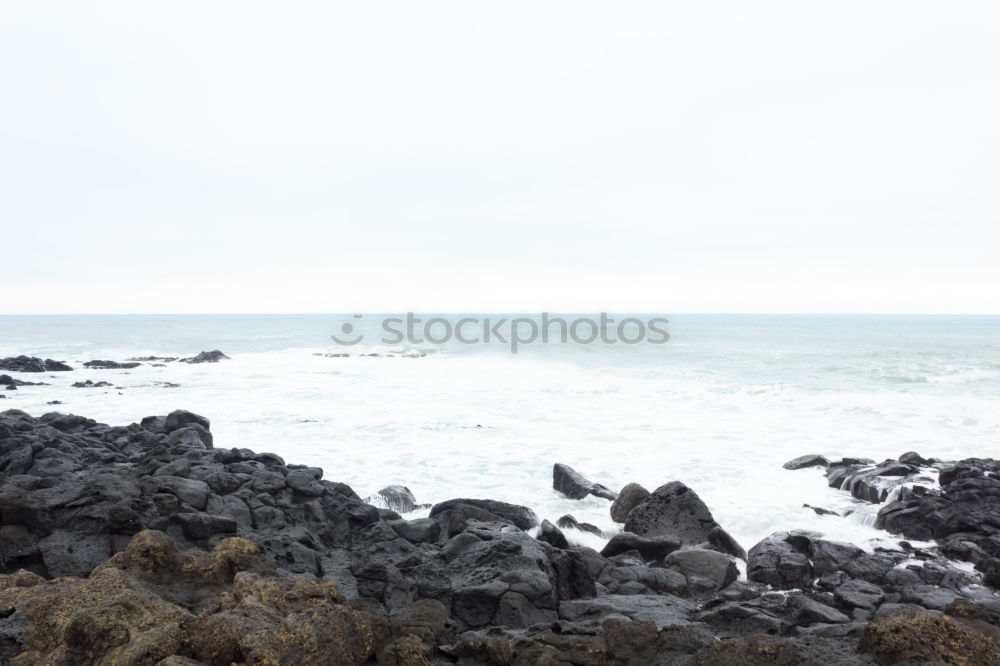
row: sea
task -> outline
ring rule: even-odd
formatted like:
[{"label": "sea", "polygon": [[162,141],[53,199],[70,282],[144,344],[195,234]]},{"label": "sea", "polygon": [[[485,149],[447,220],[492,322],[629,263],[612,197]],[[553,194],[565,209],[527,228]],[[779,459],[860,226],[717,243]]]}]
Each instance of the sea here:
[{"label": "sea", "polygon": [[[595,315],[558,315],[569,323],[585,320],[565,342],[558,322],[547,342],[532,339],[511,350],[511,320],[541,324],[540,315],[417,315],[413,335],[385,335],[403,329],[406,315],[323,315],[0,316],[0,357],[24,354],[70,362],[73,372],[8,375],[49,384],[5,392],[0,409],[20,409],[36,416],[53,411],[79,414],[110,424],[126,424],[184,408],[210,418],[216,446],[278,453],[286,462],[322,467],[326,479],[345,482],[364,498],[393,483],[409,487],[420,503],[431,504],[455,497],[488,498],[526,505],[553,522],[567,513],[613,534],[607,499],[568,500],[552,489],[552,464],[567,463],[589,479],[616,490],[633,481],[651,490],[674,479],[686,483],[707,503],[719,523],[747,548],[773,532],[803,528],[871,548],[892,538],[873,527],[876,508],[827,485],[822,469],[784,470],[781,464],[803,453],[883,459],[911,451],[941,459],[1000,456],[1000,316],[752,315],[669,314],[607,315],[625,326],[629,342],[615,339],[616,325]],[[83,362],[150,356],[185,357],[216,348],[231,357],[215,364],[149,363],[127,370],[85,369]],[[659,317],[669,340],[630,333]],[[570,539],[599,548],[601,538],[571,530]],[[485,342],[481,322],[487,320],[502,334]],[[73,382],[108,381],[113,387],[75,389]],[[589,325],[613,333],[590,342]],[[466,321],[462,343],[453,334],[461,319]],[[821,507],[841,515],[818,515],[811,507]]]}]

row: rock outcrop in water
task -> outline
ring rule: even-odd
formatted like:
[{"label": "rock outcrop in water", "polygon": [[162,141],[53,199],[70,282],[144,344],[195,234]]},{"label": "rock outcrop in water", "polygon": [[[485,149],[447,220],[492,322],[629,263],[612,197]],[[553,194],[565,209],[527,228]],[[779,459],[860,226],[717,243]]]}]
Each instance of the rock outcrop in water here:
[{"label": "rock outcrop in water", "polygon": [[0,370],[15,372],[37,373],[46,372],[72,371],[74,369],[64,362],[48,359],[42,359],[35,357],[21,356],[0,359]]},{"label": "rock outcrop in water", "polygon": [[557,463],[553,467],[553,489],[572,499],[581,499],[589,495],[610,500],[617,500],[618,494],[600,484],[589,481],[568,465]]},{"label": "rock outcrop in water", "polygon": [[[274,454],[216,447],[208,419],[182,410],[119,428],[56,412],[37,418],[13,409],[0,416],[0,660],[18,664],[430,664],[496,665],[565,664],[892,664],[908,658],[958,664],[993,664],[1000,647],[1000,600],[977,574],[952,567],[935,552],[910,549],[865,551],[802,531],[775,534],[744,554],[693,490],[676,481],[635,499],[622,531],[600,552],[570,544],[558,528],[523,506],[487,499],[463,498],[437,503],[426,518],[407,520],[391,509],[365,503],[346,485],[325,480],[320,469],[288,464]],[[986,462],[966,465],[941,476],[949,503],[990,496],[995,470]],[[389,487],[379,497],[397,499],[402,512],[416,500],[406,489]],[[987,549],[992,503],[976,515],[984,525],[975,535]],[[738,558],[746,556],[749,578],[738,580]]]},{"label": "rock outcrop in water", "polygon": [[203,351],[193,357],[180,359],[180,362],[190,364],[215,363],[223,360],[227,360],[230,358],[222,352],[218,350],[211,351]]}]

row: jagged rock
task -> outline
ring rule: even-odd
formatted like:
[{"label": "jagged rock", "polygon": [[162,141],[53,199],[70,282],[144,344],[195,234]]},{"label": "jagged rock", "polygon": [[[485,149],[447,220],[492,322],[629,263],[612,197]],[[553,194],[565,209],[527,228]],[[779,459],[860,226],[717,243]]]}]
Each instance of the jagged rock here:
[{"label": "jagged rock", "polygon": [[665,564],[676,568],[685,575],[689,590],[694,590],[714,592],[729,585],[737,579],[739,572],[733,557],[713,550],[697,549],[686,549],[672,552],[665,558]]},{"label": "jagged rock", "polygon": [[[625,531],[644,536],[664,536],[679,541],[682,546],[696,546],[712,542],[711,533],[719,527],[708,508],[695,492],[682,483],[675,481],[664,485],[654,491],[647,500],[630,511],[624,527]],[[715,542],[728,543],[731,548],[735,543],[731,538],[723,539],[716,533]]]},{"label": "jagged rock", "polygon": [[646,501],[650,495],[649,491],[639,484],[635,483],[630,483],[623,487],[621,491],[610,507],[610,511],[612,520],[619,523],[624,523],[632,509]]},{"label": "jagged rock", "polygon": [[914,488],[914,492],[884,505],[878,514],[875,526],[908,538],[921,540],[937,539],[946,553],[953,557],[977,563],[1000,555],[1000,539],[996,525],[1000,524],[1000,463],[991,460],[969,459],[942,469],[939,478],[942,487],[940,491],[930,491]]},{"label": "jagged rock", "polygon": [[807,587],[811,582],[813,577],[812,565],[806,553],[794,544],[794,534],[782,532],[771,535],[751,548],[748,555],[748,562],[747,576],[749,580],[765,583],[780,589],[790,589]]},{"label": "jagged rock", "polygon": [[44,372],[72,371],[74,369],[63,362],[50,359],[41,360],[40,358],[21,355],[17,357],[11,357],[0,359],[0,370],[19,372],[37,373]]},{"label": "jagged rock", "polygon": [[574,529],[589,533],[602,538],[605,536],[604,532],[594,525],[587,523],[581,523],[573,516],[568,514],[559,518],[556,523],[557,526],[564,529]]},{"label": "jagged rock", "polygon": [[824,456],[816,454],[808,454],[792,459],[784,464],[782,468],[789,470],[797,470],[816,466],[827,467],[831,462]]},{"label": "jagged rock", "polygon": [[227,360],[231,357],[226,356],[223,352],[217,350],[211,351],[203,351],[193,357],[185,358],[180,359],[180,362],[191,364],[210,363],[215,363],[223,360]]},{"label": "jagged rock", "polygon": [[537,538],[557,548],[565,549],[569,547],[568,541],[560,529],[547,520],[543,520],[539,528],[539,532]]},{"label": "jagged rock", "polygon": [[523,530],[531,529],[539,524],[537,516],[530,508],[493,500],[471,499],[460,498],[449,500],[435,505],[431,508],[430,517],[445,521],[453,528],[459,527],[450,520],[457,516],[463,528],[468,519],[485,520],[483,521],[498,520],[507,521]]},{"label": "jagged rock", "polygon": [[873,465],[866,462],[853,462],[853,458],[830,464],[827,469],[827,476],[830,487],[838,488],[850,492],[854,497],[873,503],[885,502],[893,490],[900,489],[908,484],[921,484],[927,487],[933,484],[933,478],[923,474],[918,466],[891,460],[878,465]]},{"label": "jagged rock", "polygon": [[591,482],[567,465],[556,463],[553,467],[553,488],[571,499],[581,499],[589,495],[614,500],[619,496],[603,485]]}]

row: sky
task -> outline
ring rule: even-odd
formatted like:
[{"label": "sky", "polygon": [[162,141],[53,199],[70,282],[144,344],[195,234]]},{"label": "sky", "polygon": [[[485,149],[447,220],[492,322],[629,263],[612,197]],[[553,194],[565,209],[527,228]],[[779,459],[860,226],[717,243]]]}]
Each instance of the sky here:
[{"label": "sky", "polygon": [[0,313],[432,312],[839,312],[1000,313],[1000,38],[1000,5],[994,2],[584,2],[261,2],[249,0],[154,3],[7,0],[0,16]]}]

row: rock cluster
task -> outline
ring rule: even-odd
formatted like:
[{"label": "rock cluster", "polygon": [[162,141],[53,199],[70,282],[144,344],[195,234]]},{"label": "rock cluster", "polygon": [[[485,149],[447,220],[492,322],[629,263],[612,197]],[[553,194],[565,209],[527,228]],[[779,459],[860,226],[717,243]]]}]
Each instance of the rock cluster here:
[{"label": "rock cluster", "polygon": [[40,373],[45,372],[72,371],[72,367],[63,362],[50,359],[42,359],[35,357],[21,356],[0,359],[0,370],[15,372]]},{"label": "rock cluster", "polygon": [[[891,664],[906,659],[936,663],[993,664],[1000,647],[1000,601],[975,573],[956,569],[934,552],[908,549],[869,552],[806,532],[777,533],[744,553],[693,490],[676,480],[649,492],[612,493],[625,526],[600,552],[570,543],[559,527],[518,505],[488,499],[456,498],[432,506],[427,518],[405,519],[400,515],[419,505],[409,488],[389,485],[365,503],[349,486],[325,480],[321,469],[288,464],[275,454],[216,447],[208,419],[184,410],[115,428],[79,416],[52,413],[36,418],[12,409],[0,415],[0,661],[18,664],[291,664],[474,665],[811,664]],[[993,467],[968,465],[946,477],[948,485],[995,479]],[[573,487],[595,487],[578,475],[565,475]],[[746,558],[748,579],[739,578],[739,559]],[[565,528],[581,524],[566,515],[557,522]]]}]

